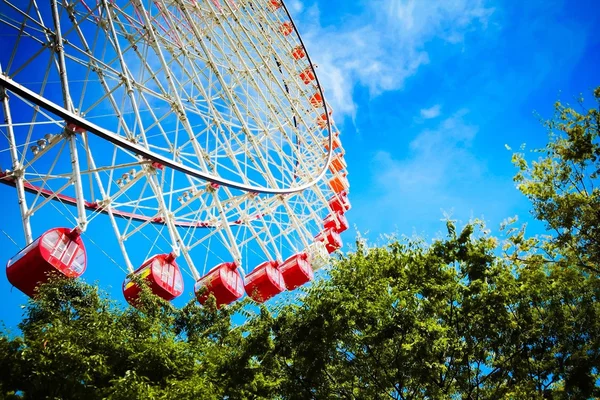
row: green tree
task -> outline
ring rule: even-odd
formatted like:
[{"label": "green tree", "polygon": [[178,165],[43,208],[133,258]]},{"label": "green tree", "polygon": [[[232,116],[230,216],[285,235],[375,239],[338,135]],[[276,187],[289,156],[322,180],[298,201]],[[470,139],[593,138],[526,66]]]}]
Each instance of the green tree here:
[{"label": "green tree", "polygon": [[600,190],[599,186],[600,162],[600,86],[593,93],[595,106],[585,110],[583,98],[578,101],[579,111],[559,102],[555,104],[555,117],[545,122],[550,138],[549,143],[543,148],[535,151],[541,155],[538,160],[529,163],[523,153],[515,154],[514,162],[520,169],[515,178],[519,188],[532,202],[534,217],[546,223],[548,230],[552,235],[552,239],[541,244],[549,260],[578,266],[596,274],[600,273]]},{"label": "green tree", "polygon": [[330,272],[330,279],[318,282],[301,304],[285,308],[274,322],[275,349],[273,357],[280,357],[286,376],[279,389],[285,398],[392,398],[396,399],[439,398],[491,399],[504,398],[584,398],[600,395],[596,386],[600,336],[599,282],[578,272],[542,263],[518,263],[496,256],[497,241],[483,232],[480,224],[469,224],[458,234],[453,223],[448,222],[448,237],[429,246],[420,241],[392,241],[385,247],[369,247],[359,242],[357,251],[342,258]]},{"label": "green tree", "polygon": [[42,287],[36,300],[28,303],[25,317],[20,326],[23,337],[11,338],[5,336],[0,339],[0,387],[4,396],[17,394],[27,399],[198,399],[224,398],[228,391],[223,372],[245,333],[231,326],[231,316],[243,307],[244,303],[216,310],[213,304],[203,308],[192,302],[179,311],[145,290],[140,308],[143,312],[131,308],[123,309],[100,294],[97,288],[78,281],[58,280]]}]

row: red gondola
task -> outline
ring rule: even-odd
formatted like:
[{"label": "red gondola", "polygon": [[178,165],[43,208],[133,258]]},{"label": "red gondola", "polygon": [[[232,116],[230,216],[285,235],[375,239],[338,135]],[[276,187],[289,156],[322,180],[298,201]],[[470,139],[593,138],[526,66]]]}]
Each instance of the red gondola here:
[{"label": "red gondola", "polygon": [[294,28],[292,23],[288,21],[281,24],[279,28],[280,32],[285,36],[287,36],[293,32]]},{"label": "red gondola", "polygon": [[314,273],[312,267],[309,262],[307,253],[298,253],[288,258],[280,265],[279,269],[283,276],[286,288],[289,290],[293,290],[298,287],[303,285],[311,280],[312,280]]},{"label": "red gondola", "polygon": [[302,72],[299,75],[301,79],[305,84],[309,84],[311,82],[316,79],[315,75],[311,68],[309,67]]},{"label": "red gondola", "polygon": [[327,229],[315,236],[315,240],[323,242],[329,254],[333,253],[333,252],[342,247],[343,243],[339,234],[333,230]]},{"label": "red gondola", "polygon": [[329,180],[329,185],[332,190],[336,193],[339,194],[348,190],[350,186],[345,173],[341,173],[341,175],[334,175],[334,177]]},{"label": "red gondola", "polygon": [[307,56],[302,46],[297,46],[293,49],[292,54],[292,55],[295,60],[299,60]]},{"label": "red gondola", "polygon": [[[152,293],[168,301],[178,297],[183,291],[183,280],[181,272],[175,261],[174,255],[170,254],[159,254],[146,261],[132,274],[147,281],[149,287]],[[136,306],[140,295],[141,289],[138,284],[130,279],[126,279],[123,284],[123,293],[127,302],[133,306]]]},{"label": "red gondola", "polygon": [[[327,116],[325,113],[316,118],[316,122],[319,127],[319,128],[323,129],[327,127]],[[334,122],[332,121],[331,121],[332,123]],[[331,111],[330,114],[331,116]]]},{"label": "red gondola", "polygon": [[38,286],[48,281],[50,274],[72,278],[80,277],[86,269],[86,251],[78,229],[55,228],[46,232],[39,237],[9,260],[6,268],[6,272],[9,282],[28,296],[33,297]]},{"label": "red gondola", "polygon": [[344,214],[333,213],[327,216],[324,221],[324,228],[333,230],[338,233],[340,233],[348,229],[349,227],[348,221]]},{"label": "red gondola", "polygon": [[310,104],[315,108],[318,108],[323,106],[323,100],[320,92],[317,92],[313,94],[309,99]]},{"label": "red gondola", "polygon": [[[332,150],[334,150],[341,149],[341,150],[340,154],[344,154],[344,153],[339,137],[339,132],[335,131],[337,132],[333,132],[332,145]],[[329,151],[329,143],[328,138],[324,140],[324,146],[327,151]]]},{"label": "red gondola", "polygon": [[346,165],[344,160],[343,155],[338,153],[332,157],[331,162],[329,166],[329,168],[332,173],[336,173],[341,171],[346,168]]},{"label": "red gondola", "polygon": [[331,209],[335,212],[339,214],[343,214],[351,208],[351,204],[348,198],[347,191],[343,191],[338,194],[331,197],[328,202]]},{"label": "red gondola", "polygon": [[282,273],[278,268],[279,264],[277,261],[268,261],[261,264],[257,267],[249,274],[246,277],[245,291],[254,300],[261,303],[284,291],[286,287]]},{"label": "red gondola", "polygon": [[[217,307],[228,304],[242,297],[244,293],[244,284],[242,278],[237,270],[237,264],[233,262],[226,262],[216,266],[207,274],[196,282],[195,287],[195,293],[198,300],[201,304],[205,303],[211,293],[215,296]],[[206,288],[203,292],[203,288]]]},{"label": "red gondola", "polygon": [[281,7],[281,1],[279,0],[269,0],[268,3],[268,7],[271,12],[275,11]]}]

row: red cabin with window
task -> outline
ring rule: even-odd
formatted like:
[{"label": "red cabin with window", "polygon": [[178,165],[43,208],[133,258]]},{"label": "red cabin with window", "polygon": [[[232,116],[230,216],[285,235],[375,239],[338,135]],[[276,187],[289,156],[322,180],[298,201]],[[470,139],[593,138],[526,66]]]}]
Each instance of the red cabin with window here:
[{"label": "red cabin with window", "polygon": [[308,253],[298,253],[288,258],[280,265],[279,269],[283,276],[286,288],[289,290],[293,290],[298,287],[299,287],[312,280],[314,273],[311,265],[308,260]]},{"label": "red cabin with window", "polygon": [[[317,117],[316,122],[319,127],[319,128],[323,129],[327,127],[327,116],[325,113]],[[333,125],[333,120],[331,120],[331,121]],[[330,114],[331,116],[331,113]]]},{"label": "red cabin with window", "polygon": [[292,54],[292,55],[295,60],[299,60],[305,57],[306,57],[306,53],[303,48],[302,46],[297,46],[293,49]]},{"label": "red cabin with window", "polygon": [[[146,281],[152,293],[168,301],[178,297],[183,291],[184,286],[181,272],[172,254],[160,254],[149,258],[132,274]],[[137,305],[141,290],[140,286],[134,281],[130,279],[126,279],[123,284],[123,293],[127,302],[133,306]]]},{"label": "red cabin with window", "polygon": [[351,208],[351,204],[348,198],[346,191],[343,191],[338,194],[331,197],[328,202],[330,208],[335,212],[339,214],[343,214]]},{"label": "red cabin with window", "polygon": [[324,228],[333,230],[338,233],[340,233],[347,230],[349,227],[348,221],[344,214],[333,213],[328,215],[324,220]]},{"label": "red cabin with window", "polygon": [[207,274],[196,282],[195,287],[195,293],[198,300],[201,304],[205,303],[211,293],[215,296],[217,307],[224,305],[229,304],[242,297],[244,293],[244,284],[242,278],[237,270],[237,264],[234,262],[226,262],[216,266]]},{"label": "red cabin with window", "polygon": [[287,36],[293,32],[294,28],[292,23],[288,21],[281,24],[279,28],[280,32],[285,36]]},{"label": "red cabin with window", "polygon": [[338,249],[342,247],[343,244],[340,235],[335,231],[331,229],[327,229],[315,236],[315,240],[320,241],[324,243],[327,251],[330,254],[334,252]]},{"label": "red cabin with window", "polygon": [[302,73],[301,71],[300,75],[299,75],[301,79],[305,84],[309,84],[311,82],[316,79],[315,75],[311,67],[307,67]]},{"label": "red cabin with window", "polygon": [[278,268],[279,264],[277,261],[268,261],[261,264],[257,267],[249,274],[246,277],[245,291],[254,300],[261,303],[284,291],[286,288],[283,276],[281,272]]},{"label": "red cabin with window", "polygon": [[[333,132],[332,143],[332,150],[342,149],[343,150],[339,153],[344,155],[343,149],[341,145],[341,143],[339,139],[339,132]],[[329,142],[328,138],[324,140],[324,146],[327,151],[329,151]]]},{"label": "red cabin with window", "polygon": [[332,157],[331,162],[329,166],[329,170],[333,173],[339,172],[345,169],[346,167],[346,163],[345,163],[343,155],[338,153]]},{"label": "red cabin with window", "polygon": [[280,8],[281,6],[282,5],[280,0],[269,0],[268,2],[268,6],[269,10],[273,12]]},{"label": "red cabin with window", "polygon": [[72,278],[80,277],[86,269],[86,251],[78,229],[54,228],[44,233],[8,261],[6,271],[9,282],[28,296],[33,297],[38,286],[48,281],[50,274]]},{"label": "red cabin with window", "polygon": [[317,92],[313,94],[309,99],[310,104],[315,108],[319,108],[323,106],[323,100],[320,92]]},{"label": "red cabin with window", "polygon": [[341,175],[336,175],[332,178],[329,181],[329,185],[332,190],[336,193],[339,194],[342,192],[346,192],[349,188],[349,183],[346,177],[346,174],[342,173]]}]

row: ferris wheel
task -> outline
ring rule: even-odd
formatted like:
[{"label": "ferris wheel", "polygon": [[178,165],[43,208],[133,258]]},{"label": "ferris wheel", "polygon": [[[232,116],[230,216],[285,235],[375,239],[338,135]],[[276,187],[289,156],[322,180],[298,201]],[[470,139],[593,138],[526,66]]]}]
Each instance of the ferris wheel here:
[{"label": "ferris wheel", "polygon": [[[70,277],[80,277],[88,264],[85,242],[105,239],[88,237],[86,231],[95,224],[106,224],[127,276],[122,289],[127,300],[134,306],[140,291],[133,274],[147,280],[152,292],[170,301],[184,291],[184,275],[192,277],[200,303],[213,293],[219,306],[238,299],[245,293],[260,302],[310,281],[314,271],[328,262],[329,255],[342,246],[339,234],[349,227],[345,214],[350,208],[344,151],[315,70],[288,11],[281,0],[69,0],[29,1],[0,0],[0,98],[4,120],[0,127],[0,182],[14,189],[14,200],[18,203],[26,247],[8,261],[7,274],[10,283],[31,297],[50,271]],[[49,221],[58,221],[57,226],[40,229]]]}]

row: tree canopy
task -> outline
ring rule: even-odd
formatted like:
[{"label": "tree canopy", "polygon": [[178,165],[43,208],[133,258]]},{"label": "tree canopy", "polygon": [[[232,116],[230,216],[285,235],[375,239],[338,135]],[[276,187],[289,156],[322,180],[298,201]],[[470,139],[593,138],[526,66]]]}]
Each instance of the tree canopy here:
[{"label": "tree canopy", "polygon": [[[548,145],[538,151],[539,158],[531,162],[524,153],[513,156],[518,172],[515,179],[520,190],[531,200],[533,216],[547,224],[548,236],[529,237],[524,228],[508,226],[502,241],[492,236],[480,220],[462,226],[447,220],[445,236],[429,242],[422,239],[392,238],[384,246],[373,246],[359,238],[353,252],[338,255],[325,279],[317,280],[297,301],[274,309],[263,306],[240,326],[232,325],[232,316],[246,313],[250,300],[217,309],[213,301],[203,308],[192,301],[180,310],[144,291],[140,310],[120,307],[94,287],[78,281],[55,281],[42,287],[37,298],[28,302],[19,337],[0,336],[0,394],[6,398],[47,399],[311,399],[500,399],[576,399],[599,398],[600,344],[600,205],[598,183],[600,167],[600,116],[598,108],[578,111],[557,102],[555,118],[545,123],[551,134]],[[600,106],[600,87],[593,94]]]},{"label": "tree canopy", "polygon": [[543,123],[549,132],[550,142],[543,148],[535,151],[541,156],[530,164],[523,153],[515,154],[513,159],[519,170],[515,178],[519,188],[531,201],[533,214],[538,219],[545,222],[551,239],[542,244],[548,260],[563,260],[565,265],[575,265],[596,274],[600,273],[600,139],[600,86],[594,90],[595,107],[588,109],[584,108],[584,102],[581,98],[575,108],[556,102],[554,118]]}]

